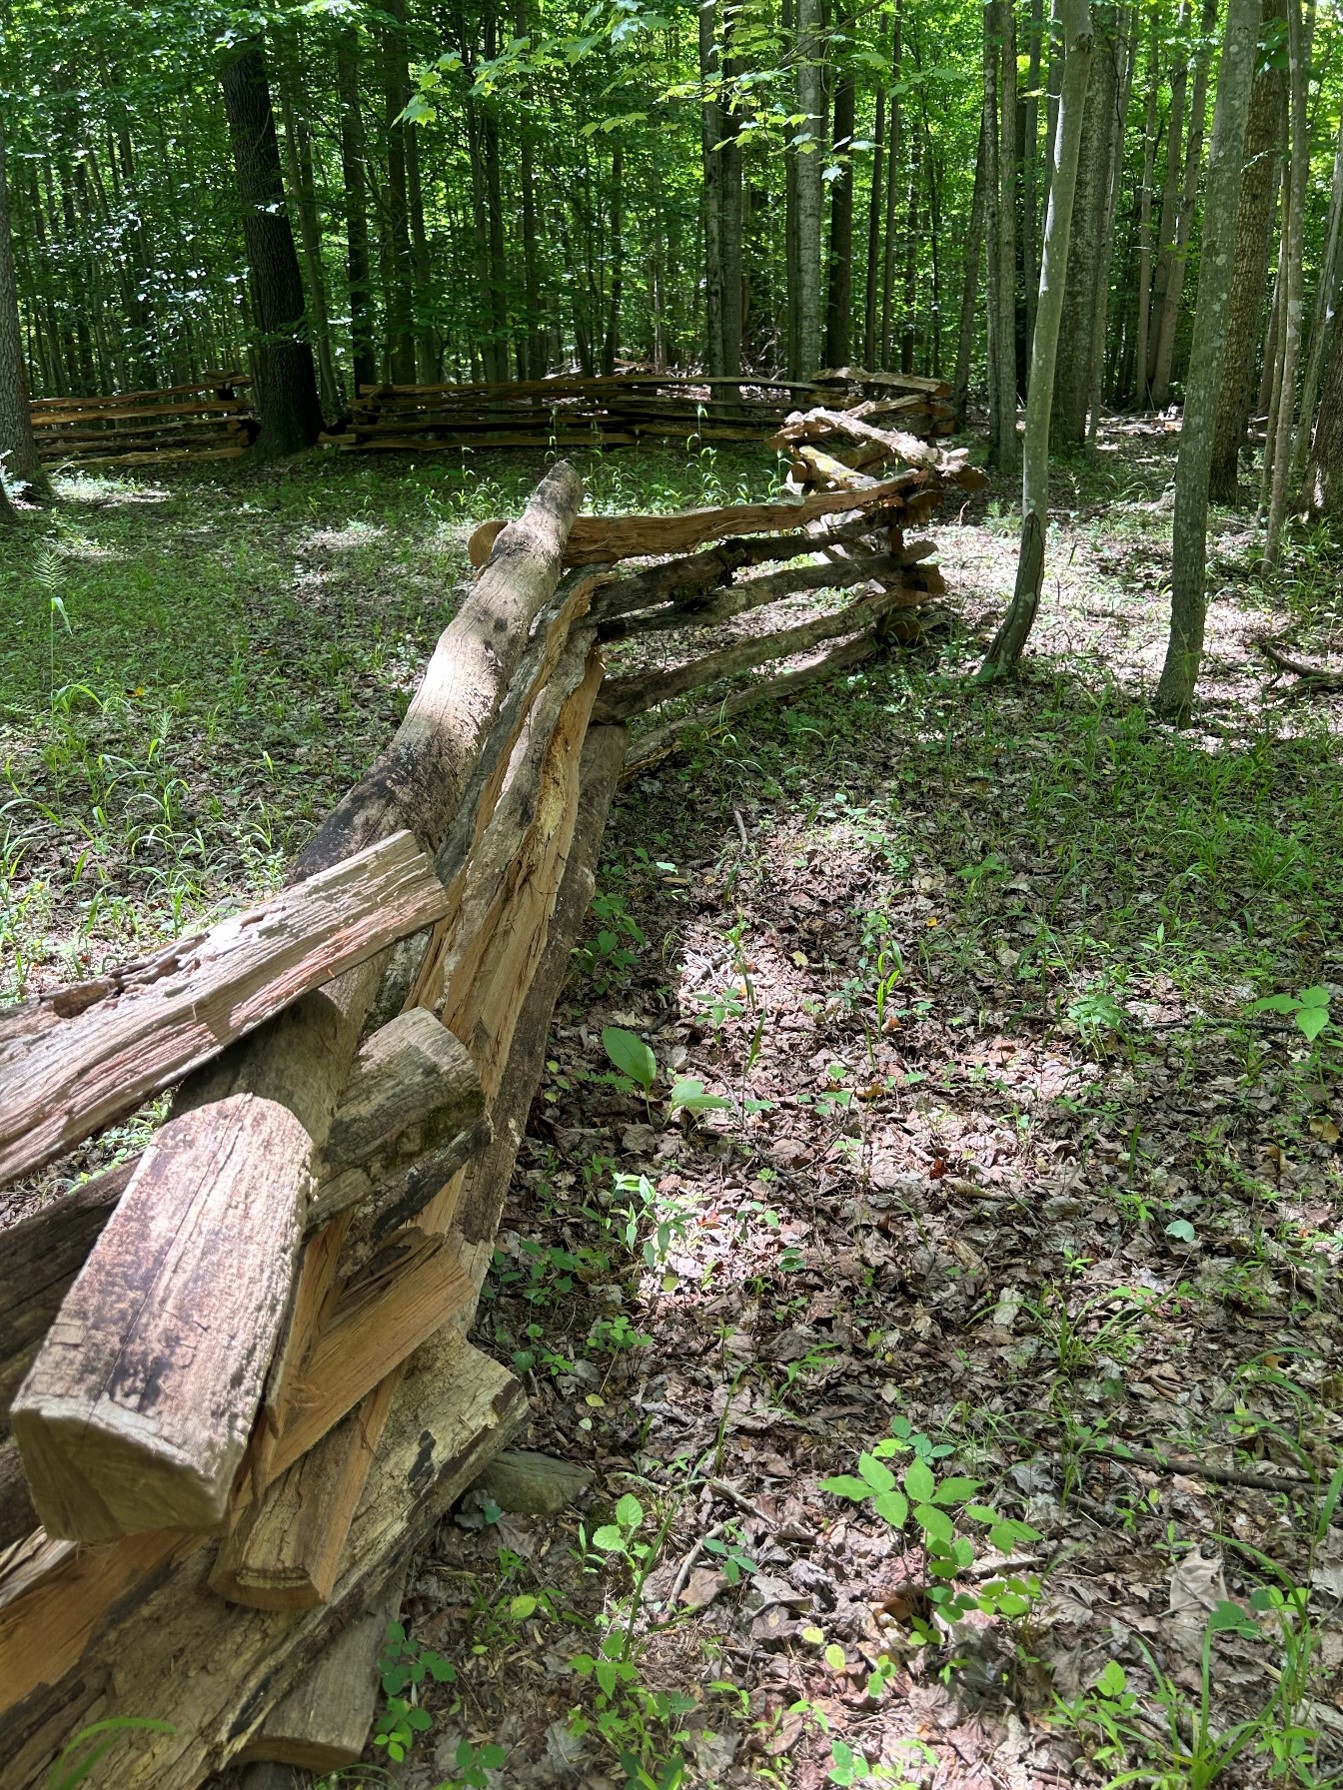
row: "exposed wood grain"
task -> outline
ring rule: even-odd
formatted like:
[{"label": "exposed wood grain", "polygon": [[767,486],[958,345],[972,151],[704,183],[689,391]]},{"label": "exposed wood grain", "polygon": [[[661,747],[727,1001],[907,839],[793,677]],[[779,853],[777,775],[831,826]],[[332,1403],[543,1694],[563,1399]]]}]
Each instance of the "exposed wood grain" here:
[{"label": "exposed wood grain", "polygon": [[[197,1538],[128,1537],[109,1548],[75,1551],[0,1612],[0,1759],[4,1759],[4,1790],[38,1790],[64,1741],[91,1717],[154,1713],[174,1726],[172,1735],[131,1735],[109,1756],[99,1780],[120,1790],[190,1790],[235,1755],[332,1636],[369,1602],[526,1417],[526,1396],[507,1370],[468,1346],[450,1327],[418,1353],[401,1383],[353,1525],[332,1601],[307,1612],[262,1611],[231,1604],[209,1593],[206,1580],[211,1554]],[[88,1567],[101,1556],[103,1584],[90,1586]]]},{"label": "exposed wood grain", "polygon": [[290,1189],[305,1176],[312,1141],[292,1113],[278,1103],[243,1094],[168,1121],[143,1154],[126,1192],[66,1299],[12,1407],[11,1419],[36,1507],[49,1533],[91,1542],[156,1528],[217,1528],[255,1418],[289,1295],[301,1230]]},{"label": "exposed wood grain", "polygon": [[[825,515],[865,509],[917,489],[927,474],[914,468],[880,482],[864,493],[814,493],[798,503],[767,503],[696,510],[661,516],[578,517],[571,528],[563,557],[566,565],[612,563],[625,558],[686,552],[726,536],[774,530],[791,531]],[[498,522],[486,522],[475,530],[467,547],[473,564],[483,564],[504,526]]]},{"label": "exposed wood grain", "polygon": [[96,981],[57,991],[0,1016],[0,1182],[42,1165],[212,1056],[297,998],[446,912],[447,894],[411,836],[402,831],[195,938],[178,942],[143,963],[129,965]]}]

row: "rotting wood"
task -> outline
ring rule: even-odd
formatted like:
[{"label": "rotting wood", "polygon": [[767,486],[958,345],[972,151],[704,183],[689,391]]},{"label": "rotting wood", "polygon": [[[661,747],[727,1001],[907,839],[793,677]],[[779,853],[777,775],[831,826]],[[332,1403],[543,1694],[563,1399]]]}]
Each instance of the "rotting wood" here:
[{"label": "rotting wood", "polygon": [[642,711],[724,677],[746,671],[768,661],[802,652],[825,640],[859,632],[893,608],[916,605],[926,600],[925,590],[898,587],[858,599],[841,610],[791,627],[745,639],[667,672],[660,670],[616,680],[605,685],[597,716],[604,721],[622,721]]},{"label": "rotting wood", "polygon": [[[404,1592],[404,1574],[395,1574],[367,1610],[357,1615],[274,1708],[238,1756],[240,1761],[263,1761],[326,1774],[359,1763],[375,1717],[379,1688],[378,1660],[385,1649],[388,1626],[399,1616]],[[250,1773],[242,1790],[251,1790]]]},{"label": "rotting wood", "polygon": [[[686,552],[729,535],[798,530],[815,518],[847,511],[861,511],[917,490],[929,477],[925,469],[909,469],[880,482],[861,494],[817,492],[796,503],[767,503],[696,510],[667,515],[576,518],[564,552],[565,565],[612,563],[627,558]],[[468,551],[473,565],[484,564],[505,524],[491,521],[480,525],[469,539]]]},{"label": "rotting wood", "polygon": [[909,433],[882,429],[865,420],[846,413],[818,407],[810,411],[791,416],[770,439],[768,446],[784,449],[798,443],[824,441],[836,435],[881,448],[890,457],[900,459],[911,465],[941,470],[943,453]]},{"label": "rotting wood", "polygon": [[447,912],[447,894],[411,835],[403,831],[358,853],[195,938],[177,942],[142,963],[130,964],[90,983],[75,985],[0,1015],[0,1182],[33,1171],[205,1061],[297,998]]},{"label": "rotting wood", "polygon": [[11,1436],[0,1442],[0,1551],[8,1548],[10,1544],[28,1535],[39,1526],[39,1519],[33,1506],[17,1444]]},{"label": "rotting wood", "polygon": [[145,1529],[209,1529],[219,1524],[255,1418],[288,1298],[300,1233],[290,1187],[305,1175],[312,1142],[292,1112],[275,1102],[242,1095],[169,1121],[147,1147],[113,1216],[68,1296],[11,1408],[11,1420],[37,1510],[50,1533],[92,1543]]},{"label": "rotting wood", "polygon": [[487,1496],[505,1513],[552,1516],[567,1508],[586,1489],[592,1478],[591,1471],[574,1463],[531,1450],[505,1450],[498,1454],[472,1487]]},{"label": "rotting wood", "polygon": [[675,601],[662,607],[607,624],[601,629],[602,639],[619,639],[651,632],[715,625],[782,599],[814,591],[846,589],[863,582],[875,582],[887,588],[900,582],[904,573],[901,558],[871,553],[852,559],[828,561],[819,565],[798,566],[736,583],[692,601]]},{"label": "rotting wood", "polygon": [[6,1760],[5,1790],[36,1790],[68,1735],[91,1717],[158,1712],[173,1725],[172,1735],[129,1734],[109,1757],[103,1776],[119,1790],[188,1790],[233,1758],[328,1640],[368,1604],[462,1491],[526,1419],[526,1395],[507,1370],[467,1345],[450,1326],[418,1352],[402,1380],[355,1518],[331,1602],[301,1613],[261,1611],[217,1599],[205,1586],[211,1553],[194,1537],[179,1539],[177,1552],[159,1536],[136,1537],[84,1555],[83,1560],[159,1544],[158,1573],[122,1572],[123,1593],[116,1607],[105,1595],[95,1611],[81,1594],[81,1557],[75,1553],[0,1614],[0,1756]]}]

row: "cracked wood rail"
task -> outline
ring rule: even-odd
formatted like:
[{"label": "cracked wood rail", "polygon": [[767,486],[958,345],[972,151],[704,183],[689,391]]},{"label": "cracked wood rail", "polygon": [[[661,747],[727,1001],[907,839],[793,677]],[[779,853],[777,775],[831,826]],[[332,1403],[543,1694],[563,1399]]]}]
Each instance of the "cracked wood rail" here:
[{"label": "cracked wood rail", "polygon": [[440,918],[447,910],[447,894],[412,836],[403,830],[194,938],[178,941],[147,960],[112,971],[96,981],[61,990],[0,1015],[0,1183],[31,1172],[215,1055],[290,1003],[400,938]]}]

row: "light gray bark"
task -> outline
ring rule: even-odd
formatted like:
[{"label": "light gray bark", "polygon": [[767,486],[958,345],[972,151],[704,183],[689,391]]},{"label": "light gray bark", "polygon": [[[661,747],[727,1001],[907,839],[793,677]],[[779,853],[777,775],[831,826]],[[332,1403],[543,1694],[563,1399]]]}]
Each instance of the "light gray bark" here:
[{"label": "light gray bark", "polygon": [[1213,430],[1223,363],[1224,331],[1234,256],[1236,222],[1251,87],[1258,39],[1259,0],[1229,0],[1209,155],[1194,330],[1176,474],[1170,638],[1155,702],[1158,714],[1180,722],[1188,716],[1201,662],[1206,616],[1206,533]]},{"label": "light gray bark", "polygon": [[822,13],[820,0],[796,0],[798,76],[798,109],[806,121],[798,133],[804,138],[797,151],[797,212],[798,258],[796,302],[798,325],[798,374],[807,378],[819,369],[821,352],[821,255],[823,212],[823,174],[825,113],[823,45],[821,35]]}]

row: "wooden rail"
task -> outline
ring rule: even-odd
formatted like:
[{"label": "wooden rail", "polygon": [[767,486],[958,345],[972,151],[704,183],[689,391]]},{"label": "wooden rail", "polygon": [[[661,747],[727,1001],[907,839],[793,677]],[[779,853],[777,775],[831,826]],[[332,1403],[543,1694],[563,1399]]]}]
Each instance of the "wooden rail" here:
[{"label": "wooden rail", "polygon": [[252,381],[239,372],[203,373],[199,383],[122,394],[37,399],[29,405],[39,455],[43,462],[87,466],[132,466],[200,458],[237,458],[245,452],[254,434],[251,408],[244,393]]},{"label": "wooden rail", "polygon": [[[138,1160],[102,1175],[8,1230],[1,1248],[0,1539],[0,1790],[36,1790],[70,1735],[93,1718],[153,1715],[172,1730],[120,1738],[106,1768],[122,1790],[189,1790],[237,1755],[353,1762],[362,1747],[371,1701],[339,1698],[331,1733],[294,1734],[329,1704],[322,1650],[341,1634],[340,1674],[372,1680],[379,1625],[356,1620],[383,1603],[432,1525],[524,1421],[527,1399],[511,1374],[466,1343],[544,1052],[550,1017],[590,896],[608,805],[628,759],[627,721],[654,712],[633,762],[652,763],[695,728],[919,636],[919,616],[944,588],[924,542],[907,542],[947,483],[970,478],[962,456],[918,448],[919,463],[878,480],[839,463],[838,483],[782,503],[654,517],[578,519],[581,482],[563,461],[551,469],[519,519],[490,529],[476,584],[443,633],[401,729],[296,861],[287,890],[249,915],[96,984],[0,1015],[0,1178],[13,1177],[92,1133],[149,1089],[182,1076],[167,1120]],[[605,678],[602,657],[631,635],[659,632],[671,639],[673,663]],[[772,603],[807,595],[822,611],[763,631],[753,623]],[[713,708],[686,711],[683,699],[713,686]],[[626,555],[660,562],[617,574]]]}]

